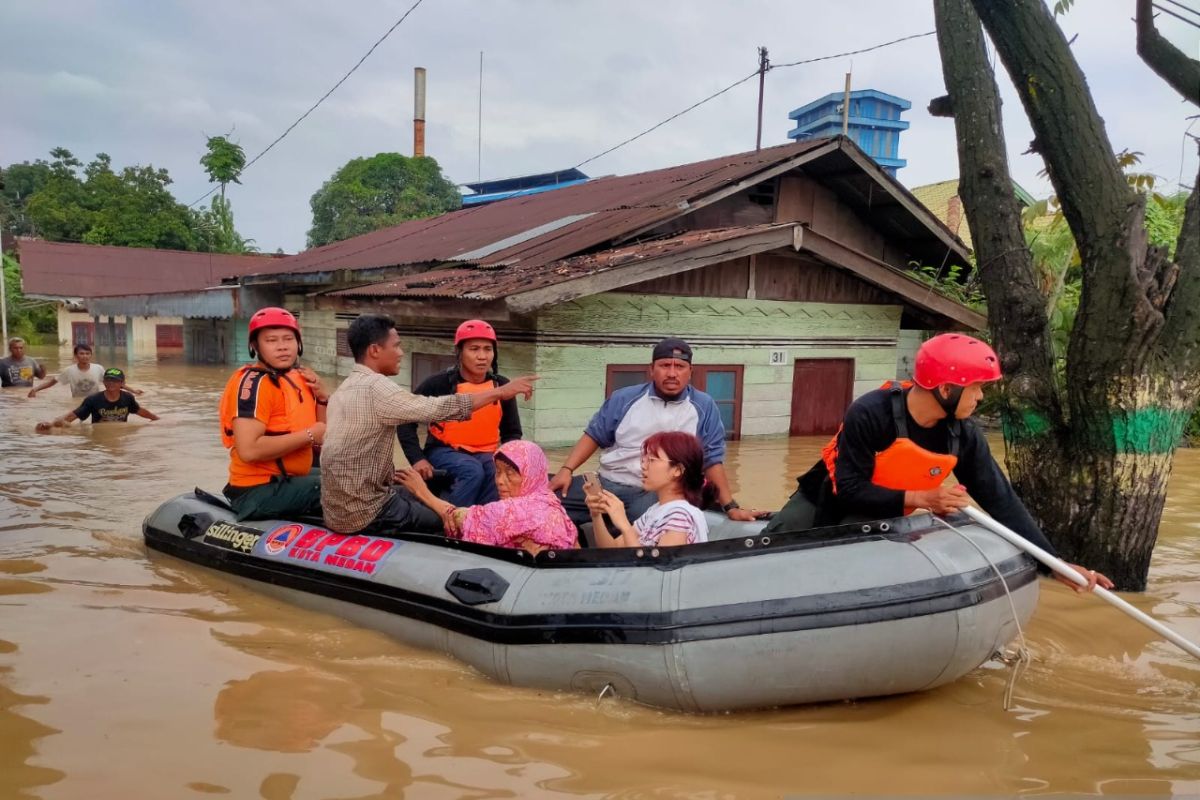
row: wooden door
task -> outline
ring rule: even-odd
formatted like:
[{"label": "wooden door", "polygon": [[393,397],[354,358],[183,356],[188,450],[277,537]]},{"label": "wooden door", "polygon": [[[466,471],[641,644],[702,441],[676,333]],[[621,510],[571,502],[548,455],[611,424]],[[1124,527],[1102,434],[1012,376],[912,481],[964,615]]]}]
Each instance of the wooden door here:
[{"label": "wooden door", "polygon": [[156,349],[183,349],[183,325],[156,324],[155,330],[156,338]]},{"label": "wooden door", "polygon": [[225,325],[224,321],[214,320],[197,320],[195,326],[190,328],[189,335],[191,342],[191,352],[190,357],[191,363],[206,363],[213,364],[226,363],[226,348]]},{"label": "wooden door", "polygon": [[854,359],[796,359],[794,367],[789,435],[794,436],[830,435],[836,432],[852,399],[854,376]]}]

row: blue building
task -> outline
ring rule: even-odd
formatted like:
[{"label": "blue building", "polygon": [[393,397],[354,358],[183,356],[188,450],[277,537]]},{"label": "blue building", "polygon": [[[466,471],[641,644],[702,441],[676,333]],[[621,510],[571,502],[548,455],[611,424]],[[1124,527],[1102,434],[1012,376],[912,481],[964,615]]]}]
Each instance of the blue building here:
[{"label": "blue building", "polygon": [[464,207],[480,205],[513,197],[540,193],[586,182],[590,178],[578,169],[572,168],[555,172],[523,176],[465,184],[474,194],[464,195],[462,201]]},{"label": "blue building", "polygon": [[[851,91],[848,125],[848,136],[891,175],[895,176],[896,170],[906,165],[907,161],[898,157],[899,133],[909,128],[910,123],[900,119],[901,113],[911,108],[911,102],[902,98],[874,90]],[[788,133],[789,138],[795,140],[838,135],[842,132],[842,107],[844,92],[829,94],[790,112],[789,117],[797,126]]]}]

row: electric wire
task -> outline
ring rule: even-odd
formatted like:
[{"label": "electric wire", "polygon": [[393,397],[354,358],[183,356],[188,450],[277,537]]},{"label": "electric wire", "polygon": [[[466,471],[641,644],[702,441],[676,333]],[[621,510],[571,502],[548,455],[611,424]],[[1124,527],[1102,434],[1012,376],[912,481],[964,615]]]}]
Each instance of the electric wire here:
[{"label": "electric wire", "polygon": [[[761,71],[757,69],[748,75],[739,79],[733,83],[629,138],[600,153],[582,161],[573,167],[577,169],[617,150],[643,137],[665,125],[756,77]],[[865,48],[781,64],[771,64],[766,67],[766,71],[803,65],[865,53],[894,45],[911,40],[935,35],[936,31],[929,31],[918,34],[914,34]]]},{"label": "electric wire", "polygon": [[1162,12],[1182,21],[1187,24],[1200,29],[1200,22],[1195,21],[1176,12],[1166,8],[1156,3],[1152,3],[1152,7]]},{"label": "electric wire", "polygon": [[598,154],[576,164],[573,168],[577,169],[639,139],[700,106],[720,96],[755,77],[760,73],[757,69],[748,75],[669,117],[647,129]]},{"label": "electric wire", "polygon": [[1176,0],[1162,0],[1163,2],[1167,2],[1181,9],[1198,17],[1200,17],[1200,11],[1192,8]]},{"label": "electric wire", "polygon": [[[280,135],[246,163],[240,172],[242,173],[265,155],[278,144],[294,129],[340,87],[393,32],[399,27],[424,0],[417,0],[404,13],[364,54],[337,82],[310,107],[286,128]],[[220,187],[214,186],[205,194],[188,206],[194,207],[216,191]]]},{"label": "electric wire", "polygon": [[929,31],[923,33],[913,34],[869,47],[841,53],[781,64],[771,64],[770,69],[784,68],[809,64],[849,56],[865,53],[891,46],[908,41],[935,35],[937,31]]}]

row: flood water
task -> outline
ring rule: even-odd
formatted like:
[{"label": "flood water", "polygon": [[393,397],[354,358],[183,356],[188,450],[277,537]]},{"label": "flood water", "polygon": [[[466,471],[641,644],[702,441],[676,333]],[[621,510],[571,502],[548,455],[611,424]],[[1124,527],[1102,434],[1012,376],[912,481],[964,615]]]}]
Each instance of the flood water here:
[{"label": "flood water", "polygon": [[[199,485],[216,491],[225,483],[226,455],[219,442],[214,409],[228,370],[149,362],[129,366],[130,381],[161,419],[35,435],[32,427],[73,407],[66,388],[56,387],[29,401],[23,389],[0,391],[0,798],[234,798],[733,797],[775,797],[805,794],[1200,794],[1200,664],[1101,602],[1043,580],[1041,603],[1027,634],[1034,661],[1017,685],[1013,710],[1002,710],[1007,668],[991,663],[946,688],[902,697],[727,715],[698,716],[661,712],[618,700],[513,688],[491,682],[461,663],[260,595],[218,574],[144,549],[139,528],[143,517],[164,498]],[[1200,450],[1179,452],[1148,591],[1127,598],[1195,641],[1200,635]],[[821,441],[775,440],[733,444],[728,464],[743,506],[778,507],[790,491],[794,475],[812,463]]]}]

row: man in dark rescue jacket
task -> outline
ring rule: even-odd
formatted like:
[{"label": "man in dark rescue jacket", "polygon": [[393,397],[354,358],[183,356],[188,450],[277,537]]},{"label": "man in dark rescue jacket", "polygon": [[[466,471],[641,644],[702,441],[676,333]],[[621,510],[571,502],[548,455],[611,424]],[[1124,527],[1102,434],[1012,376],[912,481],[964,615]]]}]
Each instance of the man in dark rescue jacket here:
[{"label": "man in dark rescue jacket", "polygon": [[[406,457],[416,472],[428,481],[435,469],[444,470],[453,482],[441,498],[459,508],[498,501],[493,455],[502,443],[522,438],[522,430],[515,398],[490,404],[474,410],[469,420],[430,422],[424,449],[419,446],[416,423],[397,426],[397,436]],[[432,397],[483,392],[508,383],[508,379],[496,372],[497,337],[493,327],[483,320],[467,320],[459,326],[455,334],[456,365],[452,368],[432,375],[414,389],[414,394]]]},{"label": "man in dark rescue jacket", "polygon": [[[992,455],[983,433],[970,418],[983,396],[985,384],[1002,378],[998,358],[990,346],[975,338],[959,334],[941,334],[924,343],[916,354],[913,384],[889,383],[856,399],[847,410],[840,430],[823,450],[821,459],[798,480],[798,489],[763,532],[802,530],[837,524],[894,518],[921,508],[947,515],[968,506],[972,497],[984,511],[1035,544],[1052,553],[1056,552],[1014,491]],[[1113,586],[1104,575],[1072,565],[1092,586]],[[960,483],[952,486],[943,483],[952,470]]]},{"label": "man in dark rescue jacket", "polygon": [[248,325],[249,353],[257,361],[239,368],[229,379],[220,402],[221,440],[230,453],[229,481],[224,491],[239,519],[285,519],[298,515],[321,515],[319,475],[314,471],[314,448],[324,440],[328,393],[313,370],[297,366],[303,351],[300,329],[294,316],[283,308],[268,307],[253,313]]}]

